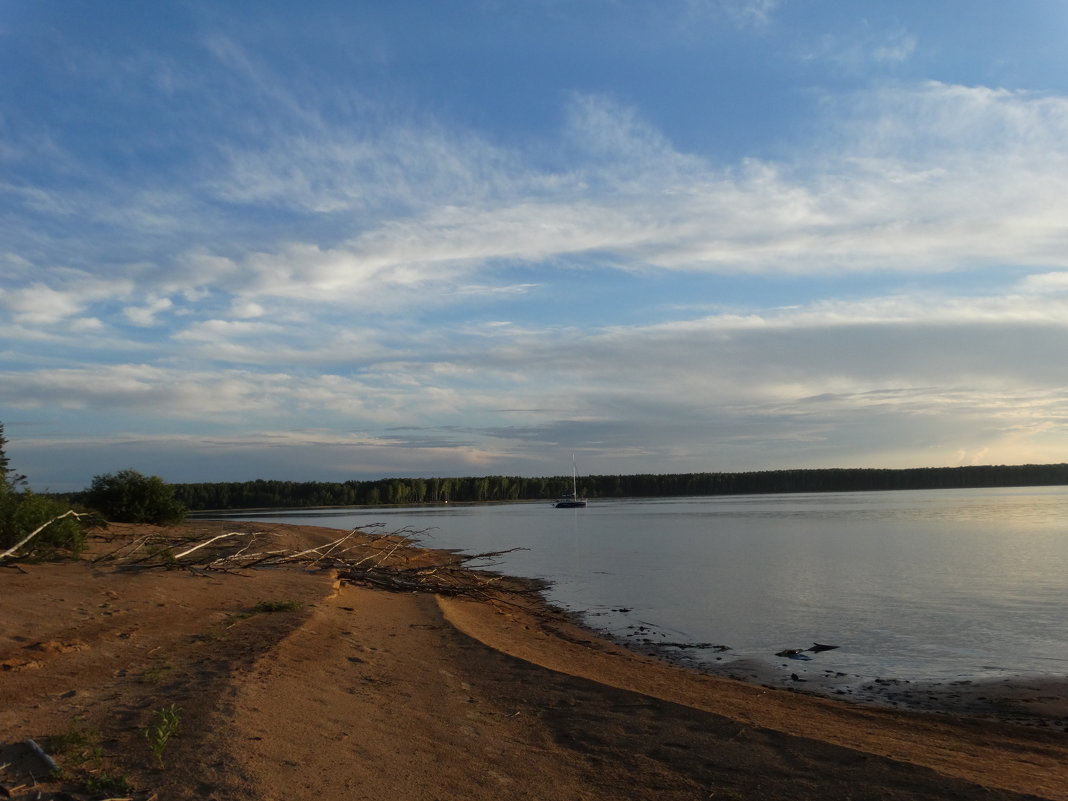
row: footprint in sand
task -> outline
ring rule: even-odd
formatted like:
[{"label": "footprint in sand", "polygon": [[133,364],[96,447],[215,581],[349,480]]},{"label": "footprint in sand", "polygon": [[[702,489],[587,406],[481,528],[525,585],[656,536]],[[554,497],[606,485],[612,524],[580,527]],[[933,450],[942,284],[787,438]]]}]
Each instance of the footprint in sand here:
[{"label": "footprint in sand", "polygon": [[22,650],[33,652],[33,654],[25,657],[10,657],[0,662],[0,671],[15,671],[43,667],[46,660],[62,654],[89,649],[89,644],[79,640],[61,641],[50,640],[48,641],[40,641],[24,646]]},{"label": "footprint in sand", "polygon": [[66,653],[85,650],[89,648],[88,644],[79,640],[60,641],[52,640],[47,641],[40,641],[24,647],[24,649],[39,652],[47,656],[54,656]]},{"label": "footprint in sand", "polygon": [[5,671],[16,671],[39,668],[43,667],[44,662],[33,660],[23,660],[15,658],[0,661],[0,670]]}]

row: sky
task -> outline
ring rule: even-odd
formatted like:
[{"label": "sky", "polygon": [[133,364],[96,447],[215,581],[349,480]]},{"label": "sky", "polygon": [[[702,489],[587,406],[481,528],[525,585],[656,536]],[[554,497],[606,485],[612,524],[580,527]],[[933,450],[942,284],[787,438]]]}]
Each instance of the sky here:
[{"label": "sky", "polygon": [[569,473],[614,474],[1065,462],[1068,452],[1068,5],[1058,0],[836,0],[498,0],[303,2],[0,0],[0,412],[12,464],[38,490],[80,490],[96,475],[131,468],[172,481],[341,480],[402,476],[557,475]]}]

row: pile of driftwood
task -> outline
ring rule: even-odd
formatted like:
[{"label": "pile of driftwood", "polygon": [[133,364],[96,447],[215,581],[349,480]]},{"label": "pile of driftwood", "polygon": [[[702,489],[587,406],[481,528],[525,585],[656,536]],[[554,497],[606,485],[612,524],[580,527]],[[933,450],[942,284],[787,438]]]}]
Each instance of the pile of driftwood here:
[{"label": "pile of driftwood", "polygon": [[122,570],[179,569],[202,574],[222,572],[244,574],[249,570],[293,566],[309,570],[324,569],[334,570],[343,581],[398,592],[416,592],[468,597],[486,600],[518,595],[535,595],[546,586],[535,581],[513,578],[489,571],[498,558],[517,549],[470,554],[428,549],[417,545],[417,539],[427,532],[408,529],[380,534],[369,533],[376,525],[355,529],[332,541],[313,547],[297,549],[277,546],[279,538],[286,536],[285,532],[260,531],[246,532],[232,531],[201,540],[154,534],[145,535],[123,543],[113,550],[95,558],[93,562],[112,562]]}]

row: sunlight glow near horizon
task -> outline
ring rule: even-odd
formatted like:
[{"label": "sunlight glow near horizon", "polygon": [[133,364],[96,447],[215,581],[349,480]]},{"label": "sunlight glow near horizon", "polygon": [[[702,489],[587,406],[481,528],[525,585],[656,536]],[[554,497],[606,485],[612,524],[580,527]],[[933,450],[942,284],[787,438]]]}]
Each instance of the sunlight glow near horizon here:
[{"label": "sunlight glow near horizon", "polygon": [[1056,2],[856,3],[725,0],[564,4],[541,0],[496,6],[470,0],[439,7],[413,2],[261,7],[195,2],[173,7],[50,1],[3,3],[0,17],[0,411],[13,463],[38,489],[81,489],[94,474],[130,467],[175,481],[366,479],[392,475],[561,474],[575,451],[586,473],[619,474],[822,467],[897,467],[1065,462],[1068,385],[1068,72],[1064,68],[1065,7]]}]

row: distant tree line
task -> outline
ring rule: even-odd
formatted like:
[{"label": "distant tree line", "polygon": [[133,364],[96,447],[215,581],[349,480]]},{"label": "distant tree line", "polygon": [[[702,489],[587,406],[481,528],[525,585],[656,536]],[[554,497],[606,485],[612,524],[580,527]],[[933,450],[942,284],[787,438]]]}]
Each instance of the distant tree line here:
[{"label": "distant tree line", "polygon": [[[664,497],[780,493],[939,489],[1057,485],[1068,485],[1068,463],[1044,465],[988,466],[894,469],[815,469],[725,473],[652,474],[579,477],[579,495],[591,498]],[[267,480],[180,484],[172,485],[175,501],[191,510],[213,510],[276,507],[306,507],[510,501],[553,499],[571,490],[571,476],[542,477],[486,476],[455,478],[389,478],[370,481],[306,482]]]}]

